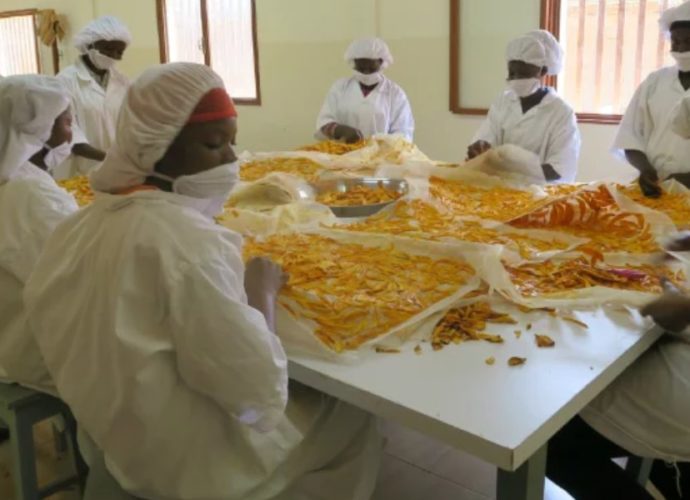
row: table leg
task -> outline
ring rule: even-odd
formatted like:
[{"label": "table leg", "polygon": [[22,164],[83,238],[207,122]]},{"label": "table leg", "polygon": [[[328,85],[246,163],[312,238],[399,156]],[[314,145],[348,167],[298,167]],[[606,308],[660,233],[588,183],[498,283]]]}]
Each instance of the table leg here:
[{"label": "table leg", "polygon": [[637,457],[632,456],[628,458],[627,464],[625,469],[627,474],[645,488],[649,478],[653,464],[653,459]]},{"label": "table leg", "polygon": [[510,472],[499,469],[497,479],[497,495],[496,500],[543,500],[545,480],[547,449],[545,444],[526,462],[515,471]]}]

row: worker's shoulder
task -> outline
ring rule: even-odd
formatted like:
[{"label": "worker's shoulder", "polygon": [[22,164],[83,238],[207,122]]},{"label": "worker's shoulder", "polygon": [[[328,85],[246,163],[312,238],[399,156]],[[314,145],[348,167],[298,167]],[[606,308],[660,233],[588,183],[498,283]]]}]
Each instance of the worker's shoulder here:
[{"label": "worker's shoulder", "polygon": [[653,88],[663,82],[674,82],[677,78],[678,72],[678,68],[675,66],[666,66],[652,72],[644,79],[640,85],[640,88]]},{"label": "worker's shoulder", "polygon": [[571,115],[575,114],[573,107],[560,95],[553,89],[549,88],[548,100],[547,104],[565,114]]}]

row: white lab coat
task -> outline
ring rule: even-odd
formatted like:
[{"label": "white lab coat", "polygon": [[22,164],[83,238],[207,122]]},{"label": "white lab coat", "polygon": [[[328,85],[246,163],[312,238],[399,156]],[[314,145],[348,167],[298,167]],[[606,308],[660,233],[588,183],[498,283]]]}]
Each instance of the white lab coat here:
[{"label": "white lab coat", "polygon": [[368,499],[374,487],[381,443],[372,416],[298,385],[291,386],[288,407],[286,358],[278,338],[268,330],[262,314],[246,304],[240,236],[213,223],[194,208],[201,201],[171,193],[147,191],[124,196],[99,194],[95,202],[56,230],[26,289],[25,298],[37,340],[61,396],[71,407],[79,424],[103,452],[108,470],[128,493],[153,500],[159,500]]},{"label": "white lab coat", "polygon": [[349,126],[358,129],[365,138],[377,134],[402,134],[408,141],[412,142],[414,133],[414,120],[409,100],[401,87],[384,76],[382,82],[365,97],[358,81],[353,77],[338,80],[331,88],[325,100],[317,120],[317,137],[322,138],[321,130],[323,126],[333,122]]},{"label": "white lab coat", "polygon": [[680,340],[663,339],[631,366],[582,412],[583,419],[600,433],[635,455],[670,461],[690,462],[690,344]]},{"label": "white lab coat", "polygon": [[[129,80],[122,74],[115,69],[111,69],[105,90],[98,82],[79,56],[74,64],[67,67],[58,74],[58,78],[65,84],[69,92],[76,123],[90,145],[100,150],[108,151],[114,140],[118,113],[122,105],[127,90],[129,86]],[[86,174],[98,165],[98,162],[79,157],[73,155],[53,172],[56,178],[67,178]]]},{"label": "white lab coat", "polygon": [[22,298],[24,286],[37,261],[47,239],[57,225],[68,216],[78,209],[74,198],[56,185],[51,176],[29,162],[21,166],[6,183],[0,185],[0,379],[18,383],[44,392],[55,393],[55,389],[29,327]]},{"label": "white lab coat", "polygon": [[638,88],[631,101],[622,120],[613,146],[616,154],[624,158],[623,150],[639,150],[646,154],[650,162],[656,169],[662,180],[672,174],[690,172],[690,140],[682,138],[673,132],[672,126],[674,109],[686,92],[679,80],[677,67],[673,66],[660,69],[650,74]]},{"label": "white lab coat", "polygon": [[487,117],[474,137],[472,142],[483,140],[495,147],[507,144],[512,144],[534,153],[540,158],[541,164],[550,164],[561,177],[557,182],[565,183],[574,182],[577,174],[581,141],[574,110],[550,88],[549,92],[538,105],[523,114],[519,97],[512,92],[504,91],[491,106]]}]

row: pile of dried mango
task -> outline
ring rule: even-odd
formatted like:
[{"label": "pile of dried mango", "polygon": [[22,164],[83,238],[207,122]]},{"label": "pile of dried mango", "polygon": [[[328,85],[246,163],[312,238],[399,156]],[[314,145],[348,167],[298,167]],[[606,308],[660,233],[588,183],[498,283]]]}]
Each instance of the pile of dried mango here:
[{"label": "pile of dried mango", "polygon": [[240,179],[244,181],[256,181],[274,172],[280,172],[294,175],[302,178],[310,182],[316,181],[323,169],[321,165],[312,160],[307,158],[275,157],[276,158],[258,159],[243,163],[240,168]]},{"label": "pile of dried mango", "polygon": [[634,202],[652,210],[658,211],[667,214],[675,224],[682,227],[686,227],[690,226],[690,200],[687,194],[663,192],[659,198],[650,198],[643,195],[637,183],[628,186],[616,185],[617,189],[625,196]]},{"label": "pile of dried mango", "polygon": [[503,338],[499,335],[484,333],[488,323],[501,324],[517,324],[517,321],[507,314],[495,312],[488,302],[475,302],[477,303],[451,309],[445,315],[437,324],[433,331],[431,342],[433,350],[439,350],[451,343],[458,344],[465,341],[482,340],[493,343],[503,343]]},{"label": "pile of dried mango", "polygon": [[269,257],[281,265],[289,276],[289,281],[280,294],[280,304],[296,317],[313,321],[315,334],[323,343],[336,352],[356,349],[364,343],[380,336],[443,299],[457,292],[474,274],[474,270],[462,260],[440,259],[411,255],[393,248],[372,247],[340,242],[324,236],[304,234],[274,235],[264,240],[248,239],[245,243],[245,259],[260,256]]},{"label": "pile of dried mango", "polygon": [[69,179],[60,181],[57,184],[74,196],[77,202],[80,207],[86,206],[92,202],[94,198],[94,194],[90,186],[88,177],[84,176],[80,176]]},{"label": "pile of dried mango", "polygon": [[387,203],[394,201],[400,198],[402,194],[394,190],[387,189],[380,185],[374,188],[362,185],[358,185],[346,191],[330,191],[319,194],[316,198],[316,201],[325,205],[338,207],[353,206],[371,205]]},{"label": "pile of dried mango", "polygon": [[330,140],[325,140],[318,143],[300,147],[299,150],[304,151],[317,152],[335,155],[343,155],[363,148],[368,145],[368,140],[361,140],[355,143],[349,144],[343,142]]}]

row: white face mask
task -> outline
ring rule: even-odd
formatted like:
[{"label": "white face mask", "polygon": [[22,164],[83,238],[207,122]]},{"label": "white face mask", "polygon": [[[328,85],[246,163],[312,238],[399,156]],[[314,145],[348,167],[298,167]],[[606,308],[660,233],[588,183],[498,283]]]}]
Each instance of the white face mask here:
[{"label": "white face mask", "polygon": [[222,165],[196,174],[180,176],[174,179],[162,174],[155,172],[151,175],[171,182],[173,192],[182,195],[203,200],[207,203],[199,204],[199,210],[205,215],[212,218],[221,214],[232,190],[239,180],[239,162],[235,162]]},{"label": "white face mask", "polygon": [[375,85],[380,83],[383,79],[383,75],[379,72],[368,74],[362,73],[355,70],[354,75],[358,82],[364,85],[369,86]]},{"label": "white face mask", "polygon": [[95,48],[90,48],[87,52],[88,56],[92,63],[95,67],[101,70],[109,70],[115,66],[118,61],[105,55],[101,53]]},{"label": "white face mask", "polygon": [[690,52],[671,52],[671,56],[675,59],[679,70],[683,72],[690,72]]},{"label": "white face mask", "polygon": [[71,152],[72,146],[71,142],[65,142],[54,148],[50,148],[47,146],[49,150],[44,158],[44,162],[47,168],[47,172],[52,172],[54,169],[56,167],[62,163],[70,156]]},{"label": "white face mask", "polygon": [[538,91],[541,87],[541,80],[537,78],[530,78],[526,79],[507,80],[507,86],[508,90],[512,92],[520,98],[524,98],[533,94]]}]

